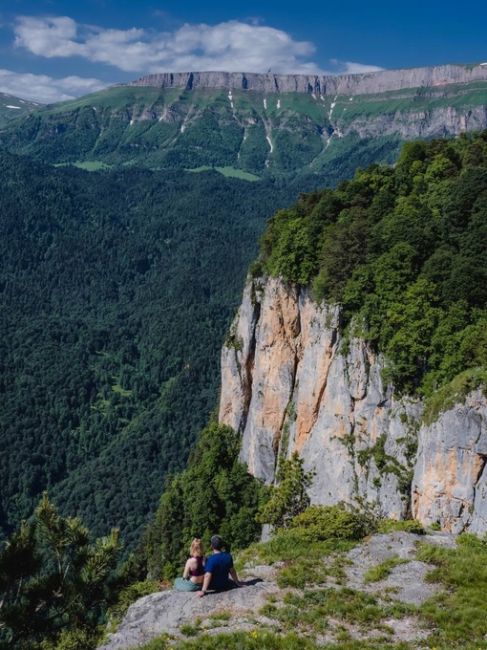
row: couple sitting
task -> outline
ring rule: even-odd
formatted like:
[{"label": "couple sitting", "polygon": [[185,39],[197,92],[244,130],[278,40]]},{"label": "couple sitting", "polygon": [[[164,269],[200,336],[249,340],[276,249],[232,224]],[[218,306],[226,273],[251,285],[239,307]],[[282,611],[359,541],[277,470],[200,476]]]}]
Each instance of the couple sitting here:
[{"label": "couple sitting", "polygon": [[233,559],[230,553],[226,551],[224,542],[220,536],[214,535],[210,540],[212,555],[205,560],[203,546],[200,539],[194,539],[191,545],[190,552],[191,557],[187,560],[183,574],[183,578],[176,578],[174,585],[175,589],[181,591],[197,591],[200,597],[204,596],[208,590],[221,591],[240,586],[237,574],[233,565]]}]

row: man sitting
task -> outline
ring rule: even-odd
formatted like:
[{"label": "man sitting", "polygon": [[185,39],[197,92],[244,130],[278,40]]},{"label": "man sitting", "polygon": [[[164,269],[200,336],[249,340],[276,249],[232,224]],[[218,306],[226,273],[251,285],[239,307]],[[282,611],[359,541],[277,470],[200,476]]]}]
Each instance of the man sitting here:
[{"label": "man sitting", "polygon": [[[198,593],[198,597],[203,597],[209,589],[217,591],[227,590],[233,587],[239,587],[240,583],[237,574],[233,565],[233,559],[231,554],[225,550],[224,542],[220,536],[215,535],[211,537],[210,543],[213,553],[206,561],[205,566],[205,572],[202,589]],[[230,574],[231,580],[229,578]]]}]

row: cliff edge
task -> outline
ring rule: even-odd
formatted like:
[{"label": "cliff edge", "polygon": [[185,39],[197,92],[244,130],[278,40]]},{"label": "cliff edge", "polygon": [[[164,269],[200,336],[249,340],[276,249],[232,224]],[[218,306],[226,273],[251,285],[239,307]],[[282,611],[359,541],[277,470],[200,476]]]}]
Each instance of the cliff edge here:
[{"label": "cliff edge", "polygon": [[448,64],[439,66],[389,70],[358,74],[334,75],[309,75],[291,74],[219,72],[215,71],[197,72],[164,73],[147,75],[127,84],[129,86],[148,86],[164,88],[201,89],[213,89],[246,90],[267,93],[284,93],[293,92],[314,94],[318,96],[353,95],[371,94],[422,87],[439,87],[454,84],[487,80],[487,64],[457,65]]},{"label": "cliff edge", "polygon": [[427,525],[439,524],[443,530],[456,533],[466,530],[482,533],[487,531],[487,400],[480,390],[473,391],[460,403],[439,414],[435,422],[427,423],[422,418],[424,404],[417,398],[395,396],[393,387],[383,383],[384,358],[372,351],[361,339],[344,340],[339,326],[340,314],[337,307],[314,303],[308,291],[274,278],[256,278],[247,283],[241,305],[222,352],[222,386],[219,413],[220,422],[230,425],[242,434],[242,459],[248,466],[251,473],[269,483],[273,482],[279,459],[297,451],[305,461],[305,468],[316,473],[310,492],[312,502],[318,504],[350,503],[358,506],[368,504],[378,509],[383,516],[399,519],[412,516]]}]

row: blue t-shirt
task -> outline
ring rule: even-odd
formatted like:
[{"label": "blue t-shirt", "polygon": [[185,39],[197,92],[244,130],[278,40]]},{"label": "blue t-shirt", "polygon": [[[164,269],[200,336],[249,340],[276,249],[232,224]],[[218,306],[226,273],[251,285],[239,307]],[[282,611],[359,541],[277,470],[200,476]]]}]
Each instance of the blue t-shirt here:
[{"label": "blue t-shirt", "polygon": [[210,572],[212,576],[210,585],[210,589],[221,590],[230,586],[230,581],[228,575],[230,570],[233,566],[233,559],[230,553],[224,551],[225,552],[216,553],[207,558],[205,565],[205,572]]}]

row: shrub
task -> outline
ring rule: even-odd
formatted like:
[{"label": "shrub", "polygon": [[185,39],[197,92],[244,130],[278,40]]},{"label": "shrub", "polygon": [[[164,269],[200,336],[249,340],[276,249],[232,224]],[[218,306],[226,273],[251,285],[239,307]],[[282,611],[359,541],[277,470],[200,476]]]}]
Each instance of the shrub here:
[{"label": "shrub", "polygon": [[290,524],[291,529],[311,541],[322,541],[334,538],[337,539],[358,540],[374,530],[375,523],[368,515],[350,510],[340,505],[332,506],[312,506],[302,513],[293,518]]}]

